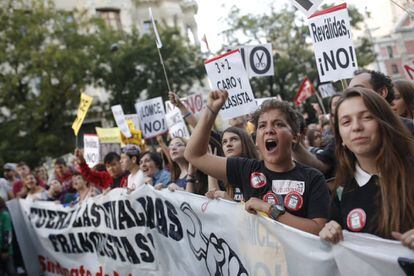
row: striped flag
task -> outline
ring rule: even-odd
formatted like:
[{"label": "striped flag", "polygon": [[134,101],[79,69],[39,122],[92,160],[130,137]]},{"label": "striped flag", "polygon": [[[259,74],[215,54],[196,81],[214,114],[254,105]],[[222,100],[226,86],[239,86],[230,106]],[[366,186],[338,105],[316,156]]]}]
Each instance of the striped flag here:
[{"label": "striped flag", "polygon": [[211,50],[210,50],[206,35],[205,33],[202,38],[202,40],[205,44],[209,52],[211,52]]}]

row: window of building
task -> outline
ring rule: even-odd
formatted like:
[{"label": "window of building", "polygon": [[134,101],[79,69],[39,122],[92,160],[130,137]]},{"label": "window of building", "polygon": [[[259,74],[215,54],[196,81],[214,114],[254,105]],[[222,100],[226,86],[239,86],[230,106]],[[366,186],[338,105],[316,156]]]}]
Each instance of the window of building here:
[{"label": "window of building", "polygon": [[398,66],[396,64],[392,64],[391,66],[392,74],[398,74],[399,73]]},{"label": "window of building", "polygon": [[122,30],[122,27],[120,15],[120,11],[119,9],[107,8],[102,8],[96,10],[100,17],[105,21],[106,25],[116,30]]},{"label": "window of building", "polygon": [[386,47],[389,58],[393,58],[394,54],[393,56],[393,51],[392,46],[388,46]]}]

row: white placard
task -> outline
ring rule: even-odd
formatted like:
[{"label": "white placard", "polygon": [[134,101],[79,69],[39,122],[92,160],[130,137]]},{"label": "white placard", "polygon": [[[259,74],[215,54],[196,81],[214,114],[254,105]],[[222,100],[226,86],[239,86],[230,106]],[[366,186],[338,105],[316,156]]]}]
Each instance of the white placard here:
[{"label": "white placard", "polygon": [[135,107],[140,118],[141,124],[141,128],[144,139],[152,138],[169,130],[168,129],[165,120],[165,111],[161,96],[156,98],[153,98],[148,100],[136,103]]},{"label": "white placard", "polygon": [[290,2],[308,18],[309,17],[313,14],[323,1],[324,0],[290,0]]},{"label": "white placard", "polygon": [[190,138],[190,135],[184,120],[179,109],[175,109],[167,113],[165,117],[167,124],[169,128],[169,133],[171,137],[176,138],[174,137]]},{"label": "white placard", "polygon": [[320,80],[322,82],[336,81],[342,79],[352,78],[358,67],[356,55],[352,39],[350,21],[346,3],[313,14],[308,20],[308,24],[314,48],[315,58]]},{"label": "white placard", "polygon": [[272,51],[272,46],[270,42],[265,44],[258,45],[250,46],[252,45],[247,46],[243,46],[245,53],[245,61],[247,72],[249,77],[253,77],[272,76],[274,75],[274,67]]},{"label": "white placard", "polygon": [[213,89],[228,90],[229,95],[227,100],[221,109],[220,113],[223,119],[229,119],[254,112],[257,108],[257,106],[241,56],[239,50],[234,50],[206,61],[205,65],[208,77]]},{"label": "white placard", "polygon": [[135,130],[140,130],[140,124],[139,115],[137,114],[125,114],[125,120],[131,120],[133,122]]},{"label": "white placard", "polygon": [[84,157],[86,162],[90,168],[92,168],[99,163],[100,159],[100,145],[98,136],[93,134],[85,134],[83,138],[84,138]]},{"label": "white placard", "polygon": [[115,105],[111,107],[116,123],[118,127],[122,133],[125,137],[130,138],[132,135],[128,126],[126,122],[124,113],[121,105]]},{"label": "white placard", "polygon": [[332,83],[326,83],[324,84],[320,84],[318,87],[318,89],[322,97],[322,98],[326,98],[331,96],[336,93],[335,89]]}]

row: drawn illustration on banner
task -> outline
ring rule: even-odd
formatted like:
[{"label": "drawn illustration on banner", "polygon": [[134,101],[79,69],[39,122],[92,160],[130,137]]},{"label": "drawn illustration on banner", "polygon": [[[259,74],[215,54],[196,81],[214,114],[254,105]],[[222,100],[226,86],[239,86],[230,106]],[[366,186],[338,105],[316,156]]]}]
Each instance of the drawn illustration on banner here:
[{"label": "drawn illustration on banner", "polygon": [[[188,216],[193,226],[192,232],[187,228],[187,237],[191,250],[199,261],[204,260],[205,264],[206,264],[209,275],[228,275],[247,276],[248,274],[240,259],[225,240],[221,238],[219,238],[212,232],[208,238],[203,232],[201,221],[188,203],[184,201],[180,208],[184,214]],[[199,247],[195,246],[199,244]]]}]

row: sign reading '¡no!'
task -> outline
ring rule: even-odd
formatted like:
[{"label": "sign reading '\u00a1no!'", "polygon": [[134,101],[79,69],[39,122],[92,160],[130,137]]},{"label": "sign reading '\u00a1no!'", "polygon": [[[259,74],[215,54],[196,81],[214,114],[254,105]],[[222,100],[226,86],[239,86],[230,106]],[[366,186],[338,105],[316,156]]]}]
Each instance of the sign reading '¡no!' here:
[{"label": "sign reading '\u00a1no!'", "polygon": [[205,66],[209,80],[213,89],[227,90],[229,95],[227,100],[221,109],[220,113],[223,119],[229,119],[254,112],[257,108],[257,106],[242,59],[239,50],[234,50],[206,61],[205,62]]},{"label": "sign reading '\u00a1no!'", "polygon": [[358,67],[357,62],[356,55],[352,39],[350,21],[346,3],[340,5],[315,13],[308,20],[308,24],[311,37],[313,42],[315,58],[321,83],[322,82],[336,81],[342,79],[352,78],[355,71]]},{"label": "sign reading '\u00a1no!'", "polygon": [[156,136],[160,134],[164,133],[169,130],[165,121],[165,111],[161,96],[156,98],[153,98],[148,100],[136,103],[135,107],[140,118],[141,124],[141,128],[143,135],[145,139],[151,138]]}]

